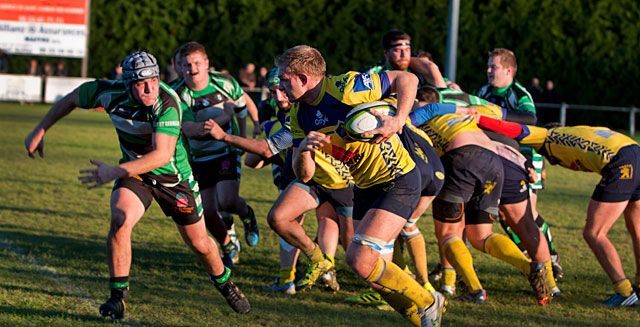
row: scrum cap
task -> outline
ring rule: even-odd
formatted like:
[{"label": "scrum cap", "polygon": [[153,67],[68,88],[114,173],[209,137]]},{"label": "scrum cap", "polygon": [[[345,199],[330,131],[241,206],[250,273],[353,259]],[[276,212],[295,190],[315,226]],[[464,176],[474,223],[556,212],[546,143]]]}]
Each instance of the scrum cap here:
[{"label": "scrum cap", "polygon": [[123,74],[122,72],[123,79],[128,87],[132,82],[150,78],[159,77],[159,67],[156,58],[152,55],[143,51],[135,52],[127,56],[122,62]]}]

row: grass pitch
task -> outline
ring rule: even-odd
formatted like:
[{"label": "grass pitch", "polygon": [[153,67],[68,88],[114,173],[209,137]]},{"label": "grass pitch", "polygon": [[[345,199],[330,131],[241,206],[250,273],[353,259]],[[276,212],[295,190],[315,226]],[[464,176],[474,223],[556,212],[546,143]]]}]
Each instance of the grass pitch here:
[{"label": "grass pitch", "polygon": [[[99,317],[98,307],[108,296],[108,271],[106,263],[106,237],[109,226],[109,199],[112,184],[88,191],[77,180],[78,170],[90,167],[90,157],[114,165],[120,157],[116,134],[107,115],[102,112],[75,111],[52,128],[45,137],[45,158],[33,160],[26,155],[24,138],[46,113],[48,106],[1,103],[0,135],[4,141],[0,149],[0,169],[5,175],[0,185],[3,202],[0,206],[0,326],[98,326],[114,324]],[[268,228],[265,217],[278,192],[271,183],[270,169],[255,170],[244,168],[240,193],[256,211],[261,232],[260,244],[253,249],[243,244],[239,265],[233,269],[233,278],[248,297],[253,307],[251,314],[242,316],[235,314],[209,282],[196,258],[182,242],[171,219],[164,216],[155,203],[135,228],[133,235],[133,259],[127,316],[120,324],[132,326],[409,326],[397,313],[343,304],[343,297],[354,295],[364,290],[364,285],[346,266],[342,249],[337,252],[337,268],[341,291],[335,294],[316,289],[292,296],[262,292],[261,287],[272,282],[278,267],[278,236]],[[598,305],[611,291],[611,284],[581,236],[588,200],[599,178],[596,174],[580,173],[557,167],[549,167],[547,189],[540,194],[539,210],[549,223],[566,275],[559,283],[563,296],[546,307],[536,306],[528,284],[515,268],[475,250],[471,250],[477,270],[489,296],[485,305],[450,303],[443,322],[444,326],[630,326],[640,325],[638,308],[606,308]],[[619,252],[628,278],[633,279],[635,270],[630,239],[621,218],[609,233]],[[425,236],[431,269],[437,263],[437,250],[430,213],[418,222]],[[317,228],[312,214],[304,222],[308,233],[313,237]],[[237,220],[238,231],[242,236],[242,227]],[[493,230],[503,233],[497,223]]]}]

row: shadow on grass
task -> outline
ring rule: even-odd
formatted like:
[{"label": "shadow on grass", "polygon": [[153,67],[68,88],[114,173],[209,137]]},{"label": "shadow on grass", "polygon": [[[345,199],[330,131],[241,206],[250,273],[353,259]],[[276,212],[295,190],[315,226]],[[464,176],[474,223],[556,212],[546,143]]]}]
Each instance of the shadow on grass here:
[{"label": "shadow on grass", "polygon": [[[45,209],[18,207],[0,206],[0,211],[12,211],[20,213],[31,213],[62,217],[65,218],[73,218],[92,219],[96,219],[95,213],[90,214],[86,212],[72,212],[68,210],[61,211]],[[15,225],[1,224],[0,228],[9,227],[15,228]]]},{"label": "shadow on grass", "polygon": [[15,315],[22,316],[27,320],[35,320],[34,316],[39,316],[45,318],[52,318],[52,317],[68,319],[78,320],[82,320],[88,322],[99,322],[105,320],[101,318],[102,317],[83,314],[69,314],[68,312],[60,310],[48,310],[36,309],[18,308],[7,306],[0,306],[0,315],[5,314],[11,314]]}]

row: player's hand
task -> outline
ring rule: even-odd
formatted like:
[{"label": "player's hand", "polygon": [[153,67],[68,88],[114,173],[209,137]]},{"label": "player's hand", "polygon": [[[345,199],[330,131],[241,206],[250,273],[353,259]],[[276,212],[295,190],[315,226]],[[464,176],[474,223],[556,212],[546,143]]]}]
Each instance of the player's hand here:
[{"label": "player's hand", "polygon": [[314,152],[326,144],[330,143],[331,141],[329,136],[325,134],[315,131],[311,131],[303,140],[298,147],[300,152],[306,152],[304,151]]},{"label": "player's hand", "polygon": [[203,128],[205,133],[207,133],[211,135],[214,139],[218,140],[222,140],[226,134],[226,132],[221,129],[221,127],[212,119],[208,119],[210,120],[205,121]]},{"label": "player's hand", "polygon": [[530,168],[529,166],[528,171],[528,177],[530,184],[534,184],[538,182],[538,175],[534,168]]},{"label": "player's hand", "polygon": [[35,158],[34,153],[37,150],[40,157],[43,158],[44,156],[44,142],[43,137],[45,133],[43,129],[38,129],[40,130],[35,130],[26,137],[25,142],[25,146],[28,152],[28,154],[31,158]]},{"label": "player's hand", "polygon": [[126,176],[126,171],[118,166],[114,167],[110,166],[98,161],[91,159],[90,163],[98,167],[94,169],[85,169],[79,171],[80,175],[78,178],[83,184],[89,184],[87,189],[92,189],[102,185],[122,176]]},{"label": "player's hand", "polygon": [[405,122],[399,118],[395,116],[391,116],[380,113],[373,110],[369,112],[380,119],[382,125],[379,128],[363,133],[362,136],[366,136],[380,134],[370,142],[377,144],[385,142],[390,138],[396,133],[400,134],[403,126]]}]

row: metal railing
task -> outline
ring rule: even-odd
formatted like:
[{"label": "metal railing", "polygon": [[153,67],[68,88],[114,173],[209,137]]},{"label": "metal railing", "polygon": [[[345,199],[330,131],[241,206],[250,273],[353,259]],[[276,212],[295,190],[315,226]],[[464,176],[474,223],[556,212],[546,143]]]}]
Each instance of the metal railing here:
[{"label": "metal railing", "polygon": [[631,136],[635,135],[635,115],[639,108],[633,107],[622,107],[602,106],[584,105],[561,103],[557,104],[545,103],[535,103],[536,108],[552,108],[559,109],[559,122],[562,126],[566,126],[566,118],[568,109],[581,110],[601,111],[618,112],[629,112],[629,121],[628,129]]}]

